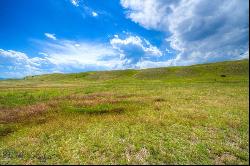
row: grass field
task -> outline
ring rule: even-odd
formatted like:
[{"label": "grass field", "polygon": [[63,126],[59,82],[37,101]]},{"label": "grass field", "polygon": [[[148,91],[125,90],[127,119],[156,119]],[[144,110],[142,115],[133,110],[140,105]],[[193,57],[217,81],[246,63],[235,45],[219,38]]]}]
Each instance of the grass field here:
[{"label": "grass field", "polygon": [[135,70],[92,72],[73,74],[55,74],[27,77],[21,80],[0,80],[0,164],[143,164],[249,164],[249,60],[240,60],[242,61],[225,62],[197,65],[186,67],[177,67]]}]

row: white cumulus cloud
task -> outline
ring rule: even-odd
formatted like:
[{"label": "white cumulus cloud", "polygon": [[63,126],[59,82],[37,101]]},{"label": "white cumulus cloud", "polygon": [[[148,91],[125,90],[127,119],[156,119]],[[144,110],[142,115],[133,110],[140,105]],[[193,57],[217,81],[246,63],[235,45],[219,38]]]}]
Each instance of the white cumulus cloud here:
[{"label": "white cumulus cloud", "polygon": [[245,0],[209,0],[211,1],[203,0],[146,0],[142,1],[132,0],[121,0],[121,4],[126,10],[126,16],[133,21],[137,23],[145,28],[160,31],[166,33],[166,40],[173,49],[177,51],[177,55],[173,62],[177,65],[185,65],[204,62],[237,59],[241,57],[247,57],[241,55],[248,55],[247,52],[249,48],[249,1]]},{"label": "white cumulus cloud", "polygon": [[[28,75],[41,74],[46,72],[45,66],[49,63],[47,59],[45,58],[38,57],[34,57],[32,58],[27,56],[25,53],[17,51],[11,50],[6,50],[0,49],[0,73],[1,73],[0,77],[16,77],[14,78],[21,77]],[[41,69],[41,66],[43,66],[43,69]]]},{"label": "white cumulus cloud", "polygon": [[130,35],[122,39],[118,35],[114,35],[114,39],[113,37],[110,41],[110,43],[114,49],[118,50],[121,56],[121,60],[122,59],[126,60],[128,64],[134,65],[140,61],[142,61],[142,60],[154,57],[158,57],[162,56],[162,52],[155,46],[153,46],[150,42],[145,39],[143,39],[138,36],[132,36]]}]

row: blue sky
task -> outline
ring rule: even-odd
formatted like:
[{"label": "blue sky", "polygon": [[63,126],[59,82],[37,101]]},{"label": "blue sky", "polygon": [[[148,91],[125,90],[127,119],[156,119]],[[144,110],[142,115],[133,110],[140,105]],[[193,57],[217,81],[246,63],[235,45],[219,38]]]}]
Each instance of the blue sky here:
[{"label": "blue sky", "polygon": [[248,0],[198,0],[119,0],[57,0],[0,0],[0,78],[13,78],[46,73],[66,73],[96,70],[111,70],[133,68],[139,69],[143,68],[182,65],[189,65],[210,62],[248,58],[249,54],[249,4]]}]

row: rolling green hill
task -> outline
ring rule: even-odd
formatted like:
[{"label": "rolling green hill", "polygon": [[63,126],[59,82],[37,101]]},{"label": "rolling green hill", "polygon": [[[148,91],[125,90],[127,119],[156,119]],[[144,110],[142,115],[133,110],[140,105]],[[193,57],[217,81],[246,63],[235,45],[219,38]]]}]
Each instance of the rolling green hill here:
[{"label": "rolling green hill", "polygon": [[182,67],[169,67],[157,68],[138,70],[119,70],[109,71],[89,72],[70,74],[52,74],[36,76],[30,76],[23,78],[26,80],[52,81],[75,81],[79,80],[98,81],[103,81],[117,79],[131,79],[160,80],[172,81],[173,80],[193,79],[197,80],[214,79],[219,78],[223,75],[231,78],[236,77],[247,76],[249,72],[249,60],[241,60],[239,61],[233,61],[205,64]]},{"label": "rolling green hill", "polygon": [[241,60],[189,66],[156,68],[139,70],[125,70],[90,72],[63,74],[51,74],[26,77],[22,79],[0,81],[0,164],[249,164],[249,60]]}]

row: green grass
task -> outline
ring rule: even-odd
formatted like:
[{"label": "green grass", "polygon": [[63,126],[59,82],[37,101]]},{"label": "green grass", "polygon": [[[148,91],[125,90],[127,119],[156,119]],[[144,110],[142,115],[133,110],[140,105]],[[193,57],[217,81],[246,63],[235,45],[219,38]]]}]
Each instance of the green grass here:
[{"label": "green grass", "polygon": [[56,74],[27,77],[21,80],[4,80],[0,82],[0,164],[249,164],[249,63],[247,59],[239,61],[224,62],[183,67],[158,68],[154,69],[94,72],[71,74]]}]

